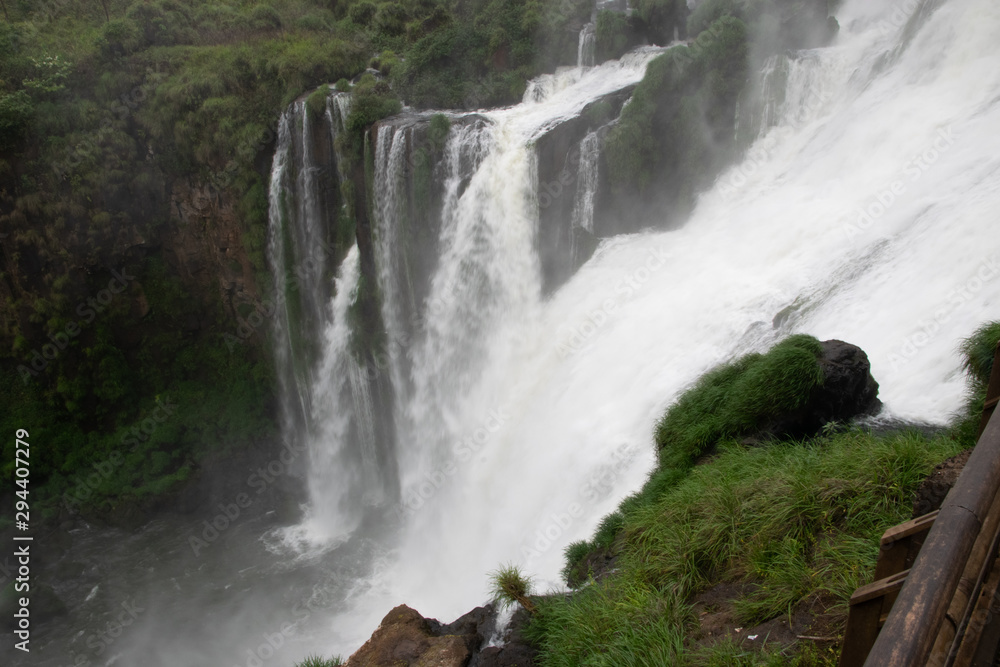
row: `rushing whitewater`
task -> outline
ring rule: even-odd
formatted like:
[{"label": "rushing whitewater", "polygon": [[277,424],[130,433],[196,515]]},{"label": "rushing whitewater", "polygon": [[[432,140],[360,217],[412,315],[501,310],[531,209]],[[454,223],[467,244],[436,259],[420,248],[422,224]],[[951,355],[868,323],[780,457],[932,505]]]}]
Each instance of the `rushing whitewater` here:
[{"label": "rushing whitewater", "polygon": [[[520,107],[490,113],[493,146],[442,227],[440,267],[434,278],[435,311],[411,356],[414,390],[403,411],[416,436],[400,454],[405,518],[398,548],[369,579],[368,592],[332,623],[329,648],[349,652],[366,637],[389,607],[402,602],[447,621],[483,601],[488,571],[509,560],[555,587],[565,545],[589,536],[599,518],[640,485],[653,460],[651,427],[677,394],[714,364],[796,332],[849,340],[868,351],[889,415],[941,424],[959,407],[964,387],[956,349],[957,341],[999,310],[1000,238],[988,232],[991,216],[1000,206],[1000,6],[985,0],[955,0],[930,15],[906,45],[898,7],[859,0],[845,3],[838,15],[843,31],[834,46],[772,61],[766,101],[745,161],[722,175],[713,190],[704,194],[685,228],[607,239],[574,278],[547,300],[540,299],[534,233],[531,137],[608,88],[579,70],[534,81]],[[577,202],[579,225],[588,225],[586,202]],[[569,101],[541,109],[563,92]],[[778,70],[785,89],[774,92]]]},{"label": "rushing whitewater", "polygon": [[[69,653],[80,652],[127,596],[147,611],[100,658],[119,665],[291,665],[312,653],[348,655],[365,641],[388,610],[402,602],[447,623],[485,600],[488,572],[505,562],[519,564],[544,587],[558,587],[565,545],[590,536],[599,519],[640,486],[653,463],[652,426],[677,395],[715,364],[799,331],[858,344],[867,351],[889,416],[942,424],[960,407],[965,387],[955,346],[983,320],[1000,318],[1000,238],[989,230],[1000,199],[1000,6],[995,0],[951,0],[908,27],[911,2],[846,0],[837,12],[842,32],[831,47],[779,56],[766,64],[758,97],[739,107],[743,161],[722,174],[681,229],[607,238],[571,279],[546,296],[538,247],[541,195],[535,141],[597,99],[638,81],[658,49],[639,49],[618,62],[564,69],[531,82],[521,105],[473,114],[448,113],[453,122],[433,174],[444,192],[425,287],[399,243],[410,220],[400,213],[405,147],[413,141],[413,113],[379,125],[371,160],[376,187],[372,225],[373,274],[366,275],[361,244],[332,247],[328,226],[341,212],[338,195],[344,174],[321,168],[348,111],[348,97],[331,95],[325,114],[307,121],[303,103],[291,106],[280,127],[271,183],[271,257],[278,293],[298,296],[276,319],[275,343],[290,445],[302,447],[310,499],[301,524],[279,531],[269,518],[236,523],[202,553],[192,554],[185,536],[203,527],[173,524],[168,517],[134,535],[96,534],[79,547],[104,573],[65,635]],[[368,275],[377,283],[386,338],[400,341],[374,376],[353,351],[352,312]],[[592,202],[600,177],[601,132],[581,136],[573,199],[566,204],[577,230],[601,230]]]}]

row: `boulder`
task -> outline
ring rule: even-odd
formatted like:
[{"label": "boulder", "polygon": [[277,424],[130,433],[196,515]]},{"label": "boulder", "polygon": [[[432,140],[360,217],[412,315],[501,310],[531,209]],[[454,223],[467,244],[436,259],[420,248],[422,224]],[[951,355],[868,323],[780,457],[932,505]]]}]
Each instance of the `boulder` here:
[{"label": "boulder", "polygon": [[765,426],[761,435],[785,438],[807,438],[819,434],[827,424],[845,422],[858,417],[877,414],[881,408],[881,401],[877,398],[879,385],[870,373],[870,363],[865,352],[857,346],[838,340],[821,341],[823,351],[819,361],[824,377],[823,382],[814,388],[805,404],[797,410],[775,417]]},{"label": "boulder", "polygon": [[492,630],[492,609],[485,607],[477,608],[450,624],[445,625],[433,619],[426,619],[415,610],[405,605],[400,605],[389,612],[373,635],[345,664],[350,667],[467,667],[472,656]]}]

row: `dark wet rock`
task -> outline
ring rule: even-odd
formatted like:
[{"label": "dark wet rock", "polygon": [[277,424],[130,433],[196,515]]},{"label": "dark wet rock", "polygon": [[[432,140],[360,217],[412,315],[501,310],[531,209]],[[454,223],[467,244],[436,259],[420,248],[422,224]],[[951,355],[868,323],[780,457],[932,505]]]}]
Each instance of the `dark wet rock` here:
[{"label": "dark wet rock", "polygon": [[973,450],[968,449],[955,456],[948,459],[936,466],[929,476],[923,481],[917,490],[913,502],[913,517],[915,518],[934,511],[940,509],[945,498],[958,479]]},{"label": "dark wet rock", "polygon": [[523,633],[525,628],[530,620],[530,615],[523,608],[519,608],[514,614],[510,623],[503,633],[501,646],[492,646],[484,648],[472,658],[469,667],[533,667],[536,663],[537,649],[527,641]]},{"label": "dark wet rock", "polygon": [[877,414],[882,408],[881,401],[877,398],[879,385],[870,373],[870,363],[866,353],[860,347],[838,340],[828,340],[821,343],[823,350],[819,362],[824,374],[824,381],[813,389],[806,403],[797,410],[774,417],[762,430],[761,436],[789,438],[807,438],[820,434],[827,424],[846,422],[858,417]]}]

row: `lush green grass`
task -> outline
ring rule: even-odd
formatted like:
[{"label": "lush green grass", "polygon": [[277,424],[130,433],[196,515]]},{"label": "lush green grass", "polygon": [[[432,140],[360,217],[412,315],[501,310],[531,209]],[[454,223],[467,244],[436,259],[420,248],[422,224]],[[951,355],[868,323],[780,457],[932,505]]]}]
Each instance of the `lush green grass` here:
[{"label": "lush green grass", "polygon": [[[618,571],[568,597],[542,598],[530,633],[543,649],[542,665],[707,664],[776,664],[758,656],[734,663],[719,662],[718,651],[685,653],[685,642],[696,625],[688,605],[692,595],[712,583],[726,580],[750,583],[747,594],[735,604],[741,624],[751,625],[788,612],[805,599],[822,598],[844,613],[851,592],[871,577],[881,531],[908,518],[911,494],[934,465],[960,450],[960,443],[949,437],[928,439],[914,432],[880,437],[856,430],[804,443],[782,443],[748,449],[731,441],[721,446],[717,456],[659,495],[624,515]],[[645,661],[648,655],[660,656],[663,662]]]},{"label": "lush green grass", "polygon": [[670,408],[655,428],[655,440],[660,452],[661,464],[674,467],[688,463],[723,438],[740,436],[757,428],[776,415],[792,411],[802,406],[808,398],[812,389],[822,382],[823,374],[818,362],[822,349],[818,340],[808,335],[795,335],[774,346],[767,354],[749,354],[731,363],[725,364],[707,373]]},{"label": "lush green grass", "polygon": [[710,451],[722,440],[742,436],[762,427],[775,416],[801,407],[813,388],[822,381],[822,372],[817,361],[822,351],[819,342],[811,336],[797,335],[782,341],[765,354],[750,354],[711,370],[702,377],[671,406],[656,426],[655,439],[659,453],[659,464],[642,489],[624,501],[619,510],[604,518],[591,541],[574,543],[568,548],[565,578],[576,585],[584,574],[577,566],[591,552],[612,547],[629,517],[637,511],[648,506],[683,479],[699,457]]}]

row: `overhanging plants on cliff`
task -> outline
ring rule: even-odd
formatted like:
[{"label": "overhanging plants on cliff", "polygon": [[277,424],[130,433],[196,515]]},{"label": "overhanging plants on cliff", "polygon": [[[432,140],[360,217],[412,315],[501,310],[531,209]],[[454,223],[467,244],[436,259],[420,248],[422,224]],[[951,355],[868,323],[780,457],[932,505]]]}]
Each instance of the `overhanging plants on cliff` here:
[{"label": "overhanging plants on cliff", "polygon": [[490,572],[491,596],[493,603],[502,607],[506,607],[516,603],[521,605],[527,611],[534,615],[537,611],[536,605],[531,601],[532,589],[532,581],[530,577],[523,575],[517,567],[509,563],[499,567],[496,571]]},{"label": "overhanging plants on cliff", "polygon": [[581,569],[594,559],[593,554],[609,560],[629,516],[655,502],[685,478],[697,459],[722,441],[747,435],[763,427],[780,415],[795,412],[807,402],[814,389],[823,383],[824,373],[819,362],[824,346],[814,337],[800,334],[789,337],[764,354],[752,353],[718,367],[705,374],[670,407],[658,423],[654,435],[658,451],[658,465],[640,491],[625,499],[617,511],[604,518],[592,540],[571,544],[567,549],[567,564],[563,573],[569,584],[578,585],[586,579],[587,571]]},{"label": "overhanging plants on cliff", "polygon": [[649,63],[645,76],[636,89],[631,103],[623,109],[619,123],[609,133],[606,143],[606,157],[611,186],[619,195],[640,196],[653,183],[667,190],[667,200],[691,200],[695,189],[717,164],[731,157],[731,136],[727,142],[735,116],[735,104],[746,77],[748,42],[746,25],[738,19],[728,16],[717,20],[689,46],[676,46]]},{"label": "overhanging plants on cliff", "polygon": [[654,438],[659,449],[661,466],[685,466],[724,438],[739,437],[752,431],[778,415],[796,410],[807,401],[812,390],[823,381],[823,372],[818,362],[823,350],[818,340],[808,335],[794,335],[776,345],[765,355],[753,353],[716,368],[705,375],[671,407],[657,425]]}]

